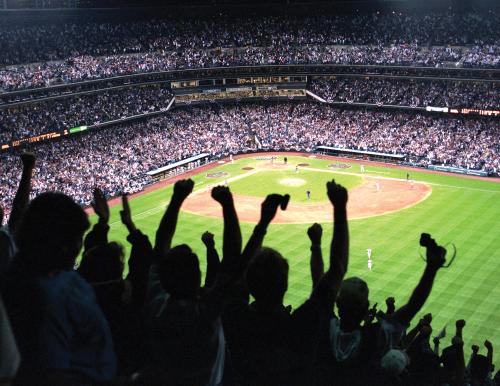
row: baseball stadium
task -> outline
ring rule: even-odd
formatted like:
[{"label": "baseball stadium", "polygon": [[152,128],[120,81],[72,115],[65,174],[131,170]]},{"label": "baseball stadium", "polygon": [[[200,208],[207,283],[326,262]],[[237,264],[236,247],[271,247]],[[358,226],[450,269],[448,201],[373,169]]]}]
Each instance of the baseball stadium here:
[{"label": "baseball stadium", "polygon": [[500,343],[500,8],[489,0],[441,0],[431,4],[374,0],[352,1],[274,0],[268,1],[0,0],[0,385],[73,386],[328,386],[397,385],[420,386],[500,386],[500,363],[494,351]]}]

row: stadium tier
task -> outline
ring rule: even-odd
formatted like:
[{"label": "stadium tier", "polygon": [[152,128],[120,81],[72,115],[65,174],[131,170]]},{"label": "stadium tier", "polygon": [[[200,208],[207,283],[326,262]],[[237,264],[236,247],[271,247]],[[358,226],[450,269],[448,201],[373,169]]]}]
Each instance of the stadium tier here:
[{"label": "stadium tier", "polygon": [[[148,171],[191,156],[206,152],[215,158],[245,151],[276,150],[314,151],[318,144],[406,155],[405,162],[417,166],[426,166],[430,164],[454,166],[497,173],[500,168],[500,122],[482,119],[460,118],[448,118],[407,113],[394,113],[338,109],[324,104],[284,102],[278,103],[242,104],[231,106],[212,106],[175,109],[160,117],[148,118],[139,122],[82,134],[52,142],[31,145],[27,148],[38,154],[41,160],[34,189],[37,193],[47,189],[65,192],[87,206],[92,198],[92,187],[98,184],[109,197],[124,192],[136,192],[148,184]],[[1,184],[3,203],[6,207],[16,189],[17,157],[25,149],[0,154],[4,171]],[[101,111],[112,112],[110,108],[102,106]],[[75,168],[70,165],[89,165],[82,168]]]},{"label": "stadium tier", "polygon": [[[166,10],[155,1],[151,9],[80,10],[93,4],[93,0],[0,0],[0,386],[500,386],[493,349],[500,344],[500,315],[498,311],[500,263],[500,13],[498,7],[436,6],[432,9],[384,2],[330,5],[328,13],[312,0],[243,4],[241,0],[198,4],[196,0]],[[106,0],[106,6],[135,5],[134,1]],[[278,3],[285,12],[273,12]]]}]

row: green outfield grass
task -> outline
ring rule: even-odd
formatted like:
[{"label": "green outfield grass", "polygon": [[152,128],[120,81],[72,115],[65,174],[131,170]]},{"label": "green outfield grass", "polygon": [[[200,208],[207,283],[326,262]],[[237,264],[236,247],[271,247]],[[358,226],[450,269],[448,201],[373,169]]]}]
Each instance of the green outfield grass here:
[{"label": "green outfield grass", "polygon": [[[412,179],[429,183],[433,193],[425,200],[411,207],[398,212],[364,219],[350,221],[351,246],[348,276],[360,276],[369,283],[371,301],[383,306],[385,297],[395,296],[398,305],[404,304],[419,279],[425,264],[419,256],[418,240],[422,231],[430,233],[441,243],[454,242],[458,250],[456,260],[450,269],[443,269],[439,273],[432,293],[422,312],[433,312],[435,334],[448,324],[447,344],[453,332],[455,319],[467,319],[465,332],[467,354],[472,343],[481,345],[486,338],[500,345],[500,183],[427,173],[410,170]],[[305,190],[311,190],[313,201],[326,201],[325,182],[333,177],[350,188],[363,182],[359,164],[352,164],[352,168],[335,171],[328,169],[328,165],[337,161],[298,157],[289,157],[290,169],[275,171],[271,169],[244,171],[242,167],[256,167],[260,163],[270,163],[249,158],[238,160],[231,164],[220,165],[209,172],[224,171],[230,175],[216,179],[208,179],[205,172],[195,176],[195,190],[227,181],[235,193],[263,197],[270,192],[290,193],[293,201],[306,201]],[[272,225],[264,243],[279,250],[290,262],[289,288],[285,301],[296,307],[307,298],[311,290],[309,267],[309,246],[306,231],[308,224]],[[206,255],[199,236],[208,229],[216,234],[217,248],[221,250],[222,221],[181,212],[174,243],[189,243],[198,254],[204,268]],[[131,206],[137,226],[152,238],[173,188],[169,186],[131,200]],[[366,164],[366,175],[406,179],[406,170],[377,167]],[[118,207],[113,207],[112,212],[110,240],[125,240],[126,230],[119,222]],[[331,224],[324,224],[323,252],[327,263],[328,251],[332,230]],[[305,181],[304,185],[292,187],[279,184],[283,178],[298,178]],[[330,172],[308,171],[301,169],[295,174],[294,165],[298,163],[307,163],[313,168]],[[368,272],[366,248],[373,249],[374,269]],[[244,241],[248,238],[254,224],[242,223]]]}]

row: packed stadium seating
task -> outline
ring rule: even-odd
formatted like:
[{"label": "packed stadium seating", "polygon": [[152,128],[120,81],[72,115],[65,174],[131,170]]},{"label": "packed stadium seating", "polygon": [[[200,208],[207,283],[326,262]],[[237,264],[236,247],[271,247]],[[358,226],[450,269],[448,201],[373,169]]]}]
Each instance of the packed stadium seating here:
[{"label": "packed stadium seating", "polygon": [[[306,19],[228,19],[223,23],[219,20],[178,22],[174,21],[125,23],[94,23],[21,26],[0,26],[0,63],[14,65],[0,69],[0,89],[11,90],[43,86],[60,82],[71,82],[129,74],[187,68],[240,65],[308,63],[375,64],[439,66],[449,62],[462,66],[499,68],[498,30],[499,16],[496,11],[485,14],[469,14],[462,16],[439,13],[420,16],[398,13],[360,15],[355,17],[326,17]],[[22,44],[28,41],[37,41],[32,45]]]},{"label": "packed stadium seating", "polygon": [[32,104],[28,104],[0,110],[0,126],[3,130],[0,134],[0,142],[4,143],[14,140],[37,135],[53,131],[59,131],[83,125],[89,126],[131,116],[163,110],[167,108],[172,96],[169,89],[160,85],[112,90],[95,94],[86,94]]},{"label": "packed stadium seating", "polygon": [[[90,204],[92,186],[99,185],[109,196],[140,190],[149,180],[145,172],[206,151],[214,157],[233,154],[248,150],[258,150],[257,144],[251,141],[252,133],[256,133],[265,150],[314,150],[316,145],[332,145],[341,147],[408,155],[408,162],[415,165],[442,164],[495,172],[500,171],[500,126],[497,120],[449,118],[405,113],[393,113],[339,109],[315,103],[243,104],[232,106],[209,106],[174,110],[163,116],[52,142],[38,144],[32,148],[41,160],[34,189],[37,193],[48,189],[66,192],[83,204]],[[0,185],[2,201],[5,206],[15,190],[16,163],[19,151],[0,154],[3,171]],[[75,168],[71,165],[88,165],[83,168]]]},{"label": "packed stadium seating", "polygon": [[314,80],[311,85],[311,90],[328,101],[336,102],[380,104],[401,106],[422,107],[430,106],[475,108],[484,109],[498,109],[500,105],[498,98],[499,93],[498,84],[493,82],[474,82],[435,80],[426,81],[415,79],[382,79],[361,77],[357,78],[339,78],[333,80],[321,79]]},{"label": "packed stadium seating", "polygon": [[[169,51],[191,48],[248,47],[279,47],[317,45],[321,46],[344,45],[404,45],[459,46],[472,45],[488,47],[498,44],[498,26],[500,16],[496,10],[458,14],[446,11],[417,14],[406,11],[379,12],[303,18],[281,17],[241,18],[220,17],[201,20],[177,20],[172,18],[161,20],[96,22],[92,20],[81,20],[65,23],[32,23],[24,25],[3,23],[0,29],[2,45],[0,64],[17,64],[61,60],[80,55],[102,56],[144,52]],[[26,42],[35,42],[38,44],[20,45]]]}]

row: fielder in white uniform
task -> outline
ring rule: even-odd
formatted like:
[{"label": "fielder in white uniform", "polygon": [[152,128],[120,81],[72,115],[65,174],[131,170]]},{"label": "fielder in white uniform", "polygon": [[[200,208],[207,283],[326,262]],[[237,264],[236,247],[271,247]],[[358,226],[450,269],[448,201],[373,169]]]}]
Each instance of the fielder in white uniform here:
[{"label": "fielder in white uniform", "polygon": [[373,260],[371,258],[372,253],[372,249],[367,249],[368,261],[368,268],[371,272],[373,265]]}]

